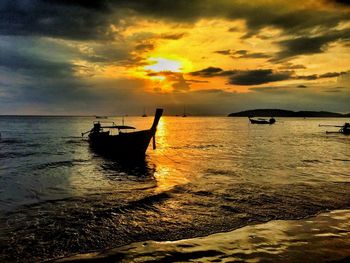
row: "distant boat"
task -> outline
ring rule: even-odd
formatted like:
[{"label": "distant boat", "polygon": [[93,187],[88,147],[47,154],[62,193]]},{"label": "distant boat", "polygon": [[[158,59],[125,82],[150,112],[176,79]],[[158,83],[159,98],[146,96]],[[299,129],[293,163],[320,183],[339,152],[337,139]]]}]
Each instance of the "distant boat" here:
[{"label": "distant boat", "polygon": [[109,117],[105,116],[95,116],[96,119],[107,119]]},{"label": "distant boat", "polygon": [[143,117],[147,117],[147,115],[144,107],[143,112],[142,118]]},{"label": "distant boat", "polygon": [[[98,152],[107,154],[112,157],[120,157],[133,158],[144,157],[149,144],[151,139],[153,138],[153,149],[157,148],[156,147],[155,140],[155,136],[158,123],[163,113],[163,109],[157,109],[155,115],[153,123],[150,129],[138,131],[126,132],[128,130],[135,130],[135,127],[128,126],[122,125],[116,125],[106,126],[102,126],[100,122],[94,122],[93,128],[89,131],[82,133],[82,136],[88,132],[89,142],[91,147]],[[111,128],[117,130],[117,134],[112,136],[111,132]]]},{"label": "distant boat", "polygon": [[327,134],[336,133],[341,133],[347,135],[349,135],[350,133],[350,123],[344,123],[344,125],[319,125],[321,128],[321,126],[330,127],[336,127],[341,128],[337,131],[326,131]]},{"label": "distant boat", "polygon": [[185,106],[184,108],[184,111],[182,117],[187,117],[186,110]]},{"label": "distant boat", "polygon": [[276,121],[272,116],[269,120],[260,118],[256,119],[254,119],[250,117],[248,117],[251,124],[270,124],[270,125],[275,123]]}]

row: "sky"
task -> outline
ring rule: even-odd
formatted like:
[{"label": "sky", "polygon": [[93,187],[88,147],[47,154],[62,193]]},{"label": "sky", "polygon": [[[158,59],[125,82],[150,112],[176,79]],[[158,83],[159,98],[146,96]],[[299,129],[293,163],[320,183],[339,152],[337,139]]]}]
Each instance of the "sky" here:
[{"label": "sky", "polygon": [[144,107],[148,114],[152,114],[155,107],[164,107],[167,114],[182,114],[185,107],[188,114],[197,115],[225,115],[232,112],[262,108],[277,108],[293,110],[321,110],[350,113],[350,1],[344,0],[258,0],[252,1],[234,0],[106,0],[0,0],[0,114],[106,115],[142,114]]}]

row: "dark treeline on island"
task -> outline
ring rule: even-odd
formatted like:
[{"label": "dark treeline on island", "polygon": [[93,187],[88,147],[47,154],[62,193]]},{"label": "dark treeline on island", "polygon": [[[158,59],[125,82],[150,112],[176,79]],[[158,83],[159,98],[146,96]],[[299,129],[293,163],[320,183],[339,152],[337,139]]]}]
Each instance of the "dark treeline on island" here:
[{"label": "dark treeline on island", "polygon": [[350,113],[346,114],[335,113],[331,112],[321,111],[294,111],[278,109],[253,109],[255,110],[250,110],[233,113],[232,113],[227,116],[232,117],[255,117],[253,116],[260,117],[337,117],[339,118],[344,117],[350,117]]}]

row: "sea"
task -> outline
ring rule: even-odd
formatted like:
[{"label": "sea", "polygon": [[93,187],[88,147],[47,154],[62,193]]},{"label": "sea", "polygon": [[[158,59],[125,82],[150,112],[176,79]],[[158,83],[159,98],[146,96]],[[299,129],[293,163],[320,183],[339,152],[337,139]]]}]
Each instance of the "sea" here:
[{"label": "sea", "polygon": [[[44,262],[48,261],[71,262],[251,262],[324,262],[350,259],[350,136],[335,133],[326,134],[326,130],[338,130],[331,127],[319,127],[319,124],[341,125],[350,120],[333,118],[278,118],[274,125],[251,125],[247,118],[221,117],[187,117],[165,116],[161,118],[156,135],[156,150],[149,146],[145,160],[115,160],[95,152],[90,148],[86,136],[82,137],[81,133],[90,130],[93,122],[98,120],[93,117],[5,116],[0,116],[0,262]],[[130,117],[110,117],[99,121],[135,126],[139,129],[147,129],[152,125],[153,117]]]}]

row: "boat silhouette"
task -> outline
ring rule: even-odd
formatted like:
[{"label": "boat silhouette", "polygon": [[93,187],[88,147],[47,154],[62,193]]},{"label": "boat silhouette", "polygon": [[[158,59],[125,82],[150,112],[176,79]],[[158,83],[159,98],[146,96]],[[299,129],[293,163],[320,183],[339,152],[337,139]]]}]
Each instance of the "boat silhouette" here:
[{"label": "boat silhouette", "polygon": [[337,131],[326,131],[327,134],[334,133],[341,133],[347,135],[349,135],[350,133],[350,123],[344,123],[344,125],[319,125],[319,127],[334,127],[341,128]]},{"label": "boat silhouette", "polygon": [[253,117],[248,117],[250,122],[250,123],[255,124],[274,124],[276,121],[272,116],[269,120],[260,118],[256,119],[251,118]]},{"label": "boat silhouette", "polygon": [[147,117],[147,115],[145,109],[144,107],[142,117]]},{"label": "boat silhouette", "polygon": [[182,117],[187,117],[186,108],[184,106],[184,109]]},{"label": "boat silhouette", "polygon": [[[88,133],[89,142],[92,149],[99,153],[106,154],[111,157],[125,157],[129,158],[144,157],[149,144],[153,137],[153,149],[156,149],[155,137],[157,126],[161,117],[163,113],[163,109],[157,109],[155,114],[153,123],[150,129],[138,131],[126,132],[129,130],[135,130],[135,127],[128,126],[122,125],[117,125],[113,124],[109,126],[102,126],[100,122],[94,122],[93,128],[89,131],[82,133],[82,137],[86,133]],[[117,135],[112,135],[111,132],[112,128],[117,131]]]}]

